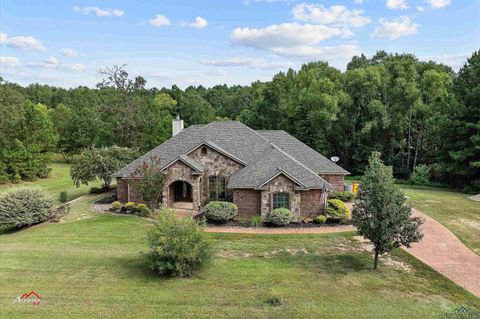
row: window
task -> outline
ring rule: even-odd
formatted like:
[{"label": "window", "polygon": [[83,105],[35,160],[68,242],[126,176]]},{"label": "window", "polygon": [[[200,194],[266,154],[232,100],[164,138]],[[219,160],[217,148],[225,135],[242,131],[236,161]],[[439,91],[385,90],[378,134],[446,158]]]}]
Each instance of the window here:
[{"label": "window", "polygon": [[289,194],[287,193],[277,193],[273,195],[273,209],[280,208],[290,208],[289,203]]},{"label": "window", "polygon": [[210,199],[225,199],[226,197],[226,181],[225,177],[221,176],[209,176],[209,187]]},{"label": "window", "polygon": [[202,147],[201,150],[201,154],[203,155],[207,155],[207,148],[206,147]]}]

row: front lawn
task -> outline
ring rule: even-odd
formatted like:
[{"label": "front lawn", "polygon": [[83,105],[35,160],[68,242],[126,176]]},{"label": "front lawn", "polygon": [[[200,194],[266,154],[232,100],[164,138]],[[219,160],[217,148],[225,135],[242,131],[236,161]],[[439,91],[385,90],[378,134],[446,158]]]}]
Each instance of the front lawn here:
[{"label": "front lawn", "polygon": [[[395,251],[390,257],[383,259],[379,271],[372,271],[372,257],[349,233],[321,235],[280,235],[212,234],[217,248],[217,254],[212,266],[197,277],[184,279],[164,279],[153,276],[139,253],[145,249],[144,238],[149,221],[131,216],[99,215],[88,211],[89,204],[99,196],[90,196],[76,202],[66,222],[40,225],[17,232],[0,234],[0,298],[2,318],[262,318],[444,318],[444,314],[456,306],[463,305],[480,308],[480,300],[471,295],[401,250]],[[33,289],[44,298],[43,304],[36,306],[12,303],[17,296]],[[274,306],[276,300],[280,300],[280,305]]]},{"label": "front lawn", "polygon": [[68,196],[68,200],[72,200],[83,195],[88,193],[91,187],[101,187],[100,181],[91,183],[88,185],[81,185],[78,189],[73,183],[70,177],[70,168],[71,164],[65,163],[55,162],[50,165],[52,169],[49,177],[44,179],[39,179],[32,182],[23,181],[17,184],[12,184],[0,185],[0,192],[1,192],[13,187],[24,186],[39,186],[44,187],[51,196],[56,200],[58,200],[60,192],[66,191]]}]

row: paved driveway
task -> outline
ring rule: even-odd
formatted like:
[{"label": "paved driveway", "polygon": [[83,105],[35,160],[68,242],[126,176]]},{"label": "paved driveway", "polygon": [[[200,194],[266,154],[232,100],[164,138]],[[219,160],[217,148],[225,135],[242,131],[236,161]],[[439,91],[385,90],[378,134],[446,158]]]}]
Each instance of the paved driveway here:
[{"label": "paved driveway", "polygon": [[414,216],[419,216],[425,219],[423,227],[424,239],[419,243],[413,244],[411,248],[405,248],[409,253],[445,276],[478,297],[480,297],[480,256],[476,254],[468,248],[448,229],[432,218],[412,208]]}]

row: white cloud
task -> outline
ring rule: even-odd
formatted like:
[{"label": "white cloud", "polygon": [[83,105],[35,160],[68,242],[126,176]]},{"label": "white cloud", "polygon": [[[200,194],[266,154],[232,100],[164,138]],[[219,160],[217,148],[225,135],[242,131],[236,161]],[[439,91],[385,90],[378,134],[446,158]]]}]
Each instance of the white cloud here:
[{"label": "white cloud", "polygon": [[356,4],[361,4],[367,1],[365,0],[354,0],[352,1]]},{"label": "white cloud", "polygon": [[417,11],[422,12],[426,9],[422,6],[417,6],[416,9]]},{"label": "white cloud", "polygon": [[317,44],[321,41],[335,36],[348,37],[352,35],[350,31],[339,28],[334,28],[322,25],[318,25],[291,23],[282,23],[284,24],[272,25],[262,29],[250,28],[235,28],[230,37],[232,42],[249,47],[266,50],[271,50],[280,47],[294,47],[304,45],[313,45]]},{"label": "white cloud", "polygon": [[0,33],[0,44],[9,46],[9,47],[22,49],[26,50],[29,49],[39,51],[46,51],[46,49],[39,40],[38,40],[32,36],[20,36],[10,37],[5,33]]},{"label": "white cloud", "polygon": [[94,13],[98,16],[101,17],[113,16],[114,17],[121,17],[126,13],[122,10],[116,9],[110,9],[108,8],[104,9],[94,6],[87,6],[83,7],[75,6],[73,8],[74,11],[79,12],[83,14],[89,14],[93,12]]},{"label": "white cloud", "polygon": [[50,57],[43,62],[46,64],[51,65],[55,65],[59,64],[59,63],[58,59],[53,56]]},{"label": "white cloud", "polygon": [[451,4],[452,1],[450,0],[426,0],[426,1],[431,7],[436,8],[440,8],[445,7]]},{"label": "white cloud", "polygon": [[61,54],[67,57],[74,57],[78,56],[78,52],[76,50],[69,48],[64,48],[61,50]]},{"label": "white cloud", "polygon": [[299,46],[291,48],[276,48],[273,52],[280,56],[291,58],[299,58],[311,60],[311,59],[324,60],[339,60],[351,58],[352,56],[360,54],[361,50],[354,44],[343,44],[345,45],[331,46]]},{"label": "white cloud", "polygon": [[197,16],[194,21],[189,23],[185,22],[181,22],[179,23],[183,26],[187,26],[200,29],[205,27],[208,25],[208,21],[202,17],[201,16]]},{"label": "white cloud", "polygon": [[167,26],[171,24],[170,20],[166,16],[157,14],[155,17],[155,18],[149,20],[150,25],[158,27],[165,26]]},{"label": "white cloud", "polygon": [[0,56],[0,65],[2,65],[13,68],[16,68],[21,66],[20,60],[18,58],[10,56]]},{"label": "white cloud", "polygon": [[371,22],[369,18],[362,15],[364,10],[348,10],[345,6],[337,5],[327,8],[321,5],[310,4],[306,3],[302,3],[295,6],[292,10],[293,17],[295,20],[317,24],[329,24],[340,25],[357,28],[361,27]]},{"label": "white cloud", "polygon": [[208,70],[207,75],[212,76],[227,76],[228,74],[228,72],[226,70],[222,69],[214,69],[209,71]]},{"label": "white cloud", "polygon": [[246,57],[230,57],[230,58],[207,60],[200,60],[200,64],[207,65],[218,67],[247,67],[257,69],[280,69],[292,67],[294,63],[288,62],[275,62],[267,61],[263,59],[250,58]]},{"label": "white cloud", "polygon": [[451,67],[456,71],[457,71],[465,64],[467,60],[471,55],[471,53],[461,53],[457,54],[446,54],[435,56],[428,56],[423,58],[423,59],[428,60],[433,60],[447,65]]},{"label": "white cloud", "polygon": [[386,4],[387,8],[392,9],[407,9],[409,8],[408,1],[406,0],[387,0]]},{"label": "white cloud", "polygon": [[411,19],[407,16],[399,16],[401,17],[391,19],[387,19],[383,18],[379,20],[380,26],[375,29],[371,36],[375,38],[383,38],[396,39],[400,37],[410,35],[417,34],[419,25],[411,22]]}]

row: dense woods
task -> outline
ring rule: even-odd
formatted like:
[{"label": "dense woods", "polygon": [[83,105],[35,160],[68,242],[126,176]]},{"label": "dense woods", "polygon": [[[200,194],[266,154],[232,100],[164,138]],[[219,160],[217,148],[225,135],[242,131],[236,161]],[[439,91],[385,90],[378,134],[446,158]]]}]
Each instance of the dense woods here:
[{"label": "dense woods", "polygon": [[300,70],[290,70],[276,74],[270,82],[255,82],[248,86],[189,87],[184,90],[174,86],[169,89],[145,88],[146,80],[142,77],[130,78],[124,66],[103,69],[98,77],[101,81],[96,88],[81,87],[70,89],[34,84],[24,87],[1,80],[0,92],[0,183],[46,176],[52,152],[63,154],[67,159],[84,148],[93,146],[100,147],[115,145],[137,149],[146,152],[170,137],[172,117],[179,114],[187,124],[206,123],[216,119],[236,119],[256,129],[280,129],[288,132],[326,156],[340,156],[339,164],[354,174],[362,173],[372,151],[380,152],[385,163],[393,166],[396,178],[408,178],[420,164],[427,164],[432,179],[468,191],[480,191],[480,51],[475,52],[457,74],[448,66],[429,61],[421,61],[411,54],[390,54],[380,51],[372,57],[356,56],[349,62],[345,73],[322,62],[312,62],[303,65]]}]

